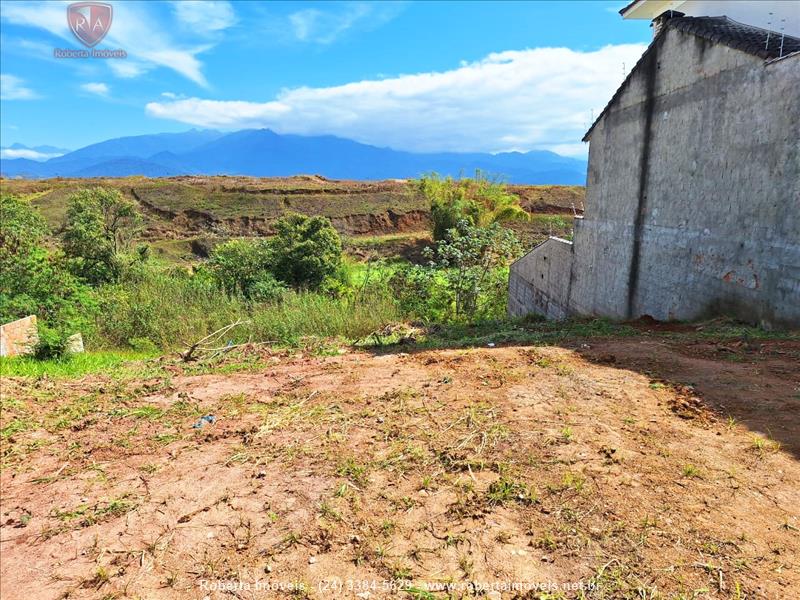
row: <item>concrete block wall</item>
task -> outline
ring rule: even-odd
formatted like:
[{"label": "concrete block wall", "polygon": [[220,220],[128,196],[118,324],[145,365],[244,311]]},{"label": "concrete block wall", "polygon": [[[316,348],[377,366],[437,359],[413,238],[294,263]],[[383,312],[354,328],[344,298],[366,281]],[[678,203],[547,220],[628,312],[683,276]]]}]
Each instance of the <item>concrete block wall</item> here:
[{"label": "concrete block wall", "polygon": [[800,57],[795,56],[765,64],[761,58],[675,30],[667,30],[616,102],[591,132],[586,213],[575,231],[570,308],[575,312],[623,319],[648,315],[661,320],[692,320],[722,314],[769,326],[799,326],[800,322],[800,106]]},{"label": "concrete block wall", "polygon": [[30,316],[7,323],[0,326],[0,356],[5,357],[11,357],[29,354],[38,341],[38,336],[37,319],[35,315]]},{"label": "concrete block wall", "polygon": [[627,320],[648,315],[660,320],[694,320],[723,314],[765,326],[800,327],[800,56],[795,55],[765,63],[760,57],[669,28],[655,41],[616,98],[590,132],[585,217],[576,221],[572,251],[544,267],[544,253],[563,246],[547,242],[516,263],[511,272],[509,312],[514,315],[533,312],[557,319],[569,314],[595,315]]},{"label": "concrete block wall", "polygon": [[539,314],[553,320],[560,320],[569,316],[569,277],[572,261],[572,243],[560,238],[552,237],[537,246],[530,252],[512,264],[509,276],[509,298],[508,311],[510,316],[517,317],[532,313]]}]

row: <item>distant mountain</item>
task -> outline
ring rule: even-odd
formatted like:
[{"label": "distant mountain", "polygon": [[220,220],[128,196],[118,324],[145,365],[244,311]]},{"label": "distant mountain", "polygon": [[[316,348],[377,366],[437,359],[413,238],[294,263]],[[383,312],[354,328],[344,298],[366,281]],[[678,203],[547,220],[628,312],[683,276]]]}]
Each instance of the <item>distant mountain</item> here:
[{"label": "distant mountain", "polygon": [[270,176],[286,176],[300,174],[317,174],[336,179],[367,179],[412,178],[433,171],[447,175],[471,175],[477,169],[502,178],[511,183],[545,184],[581,184],[585,182],[586,162],[547,151],[515,152],[494,154],[480,153],[413,153],[377,147],[333,136],[282,135],[266,129],[225,133],[209,130],[193,130],[183,133],[146,135],[111,139],[41,162],[24,158],[1,158],[0,174],[7,177],[91,177],[141,175],[152,177],[164,177],[185,174]]},{"label": "distant mountain", "polygon": [[87,161],[86,166],[88,166],[88,161],[100,159],[104,161],[115,158],[127,158],[131,157],[145,159],[161,152],[183,153],[225,135],[218,131],[194,129],[183,133],[166,133],[116,138],[87,146],[58,158],[54,162],[70,161],[77,159]]}]

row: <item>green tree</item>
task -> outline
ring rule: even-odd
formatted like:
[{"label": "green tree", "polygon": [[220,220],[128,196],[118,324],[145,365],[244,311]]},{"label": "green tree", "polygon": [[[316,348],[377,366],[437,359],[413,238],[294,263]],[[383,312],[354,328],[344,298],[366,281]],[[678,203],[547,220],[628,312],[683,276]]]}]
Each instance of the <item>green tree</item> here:
[{"label": "green tree", "polygon": [[275,235],[269,241],[272,265],[271,269],[276,278],[295,288],[314,290],[320,289],[326,281],[335,276],[340,267],[342,259],[342,248],[340,236],[331,224],[330,220],[321,216],[309,217],[303,215],[292,213],[277,220],[274,225]]},{"label": "green tree", "polygon": [[476,171],[475,177],[455,179],[451,177],[442,177],[434,173],[416,181],[416,189],[430,202],[434,240],[443,240],[448,232],[456,227],[460,221],[467,220],[472,226],[485,227],[492,224],[511,221],[528,220],[530,215],[523,209],[517,196],[509,192],[506,186],[485,176],[481,171]]},{"label": "green tree", "polygon": [[69,197],[63,237],[63,247],[73,273],[93,285],[116,281],[120,275],[121,267],[120,255],[129,248],[130,243],[140,230],[142,221],[134,202],[122,196],[119,191],[99,187],[97,188],[80,190]]}]

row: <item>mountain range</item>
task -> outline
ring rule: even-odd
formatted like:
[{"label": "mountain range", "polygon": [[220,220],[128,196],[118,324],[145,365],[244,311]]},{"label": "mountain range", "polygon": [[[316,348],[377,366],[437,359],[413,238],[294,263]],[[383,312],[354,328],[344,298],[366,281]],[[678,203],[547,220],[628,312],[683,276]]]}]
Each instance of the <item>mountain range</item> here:
[{"label": "mountain range", "polygon": [[[162,177],[181,175],[217,175],[286,176],[301,174],[316,174],[335,179],[365,179],[412,178],[431,172],[455,176],[472,174],[477,169],[512,183],[537,184],[581,184],[585,183],[586,161],[562,156],[548,151],[492,153],[414,153],[378,147],[332,136],[282,135],[268,129],[250,129],[230,133],[195,129],[183,133],[164,133],[111,139],[43,160],[16,158],[6,152],[0,155],[0,174],[5,177],[45,178],[50,177],[113,177],[135,175]],[[8,148],[27,149],[18,144]]]}]

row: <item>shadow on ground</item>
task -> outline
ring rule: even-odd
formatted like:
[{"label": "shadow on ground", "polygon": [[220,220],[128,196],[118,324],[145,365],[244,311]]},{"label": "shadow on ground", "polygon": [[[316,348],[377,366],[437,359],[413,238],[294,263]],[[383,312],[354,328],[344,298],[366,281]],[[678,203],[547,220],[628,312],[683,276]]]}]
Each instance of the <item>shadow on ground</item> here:
[{"label": "shadow on ground", "polygon": [[515,345],[554,345],[577,352],[585,361],[644,374],[653,381],[653,386],[672,387],[692,396],[718,419],[731,425],[740,424],[757,434],[779,443],[781,448],[800,459],[800,335],[796,332],[772,333],[730,323],[714,324],[662,324],[651,322],[616,324],[601,320],[569,322],[561,325],[554,323],[519,324],[513,329],[472,328],[468,327],[435,330],[422,344],[414,342],[414,334],[404,342],[372,347],[375,354],[402,352],[415,353],[437,347],[464,348]]}]

